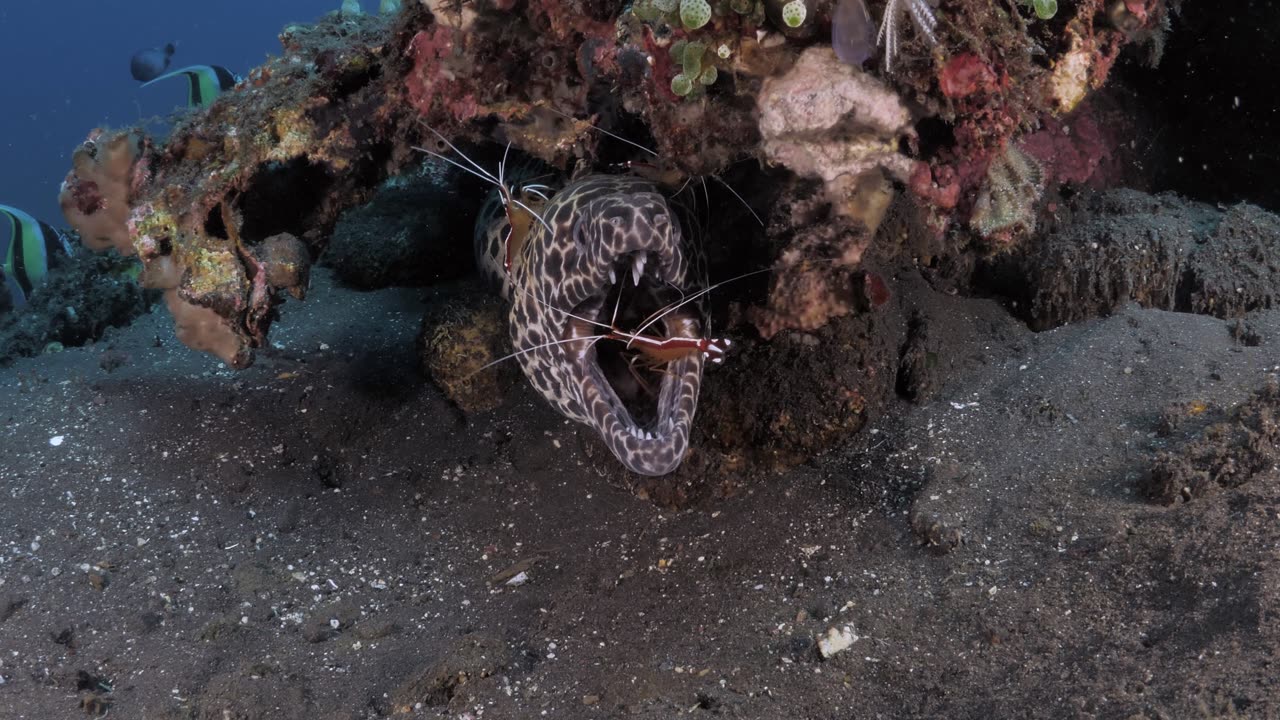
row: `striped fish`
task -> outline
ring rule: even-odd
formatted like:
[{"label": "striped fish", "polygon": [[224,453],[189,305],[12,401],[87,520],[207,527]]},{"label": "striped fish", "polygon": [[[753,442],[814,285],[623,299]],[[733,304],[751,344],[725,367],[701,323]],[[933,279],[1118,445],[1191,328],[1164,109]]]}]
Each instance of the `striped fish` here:
[{"label": "striped fish", "polygon": [[223,67],[215,65],[199,65],[184,68],[164,74],[141,85],[141,88],[163,80],[181,75],[186,77],[188,84],[188,106],[193,107],[208,107],[222,92],[232,89],[240,80],[235,74]]},{"label": "striped fish", "polygon": [[8,233],[3,231],[5,223],[0,219],[0,259],[3,263],[4,282],[14,308],[24,307],[36,287],[44,281],[50,267],[61,258],[70,256],[73,250],[67,238],[54,228],[23,211],[7,205],[0,205],[0,218],[8,219]]}]

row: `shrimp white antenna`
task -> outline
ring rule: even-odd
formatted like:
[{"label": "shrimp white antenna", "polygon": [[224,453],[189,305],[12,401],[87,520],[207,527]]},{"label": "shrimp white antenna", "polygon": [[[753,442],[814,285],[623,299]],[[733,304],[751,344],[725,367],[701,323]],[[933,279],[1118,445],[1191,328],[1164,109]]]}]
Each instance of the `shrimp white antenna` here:
[{"label": "shrimp white antenna", "polygon": [[428,154],[499,188],[507,201],[519,207],[529,213],[539,221],[548,232],[554,232],[547,221],[537,212],[522,202],[516,199],[509,189],[504,185],[501,177],[504,171],[507,154],[510,148],[510,142],[504,152],[504,159],[499,165],[499,177],[494,176],[463,153],[436,130],[423,123],[425,127],[433,133],[452,150],[465,160],[473,167],[468,167],[438,152],[419,146],[411,146],[412,149]]},{"label": "shrimp white antenna", "polygon": [[779,268],[772,266],[741,274],[713,284],[678,301],[656,311],[648,317],[634,333],[641,334],[647,329],[671,313],[688,304],[706,295],[724,285],[747,277],[772,271]]},{"label": "shrimp white antenna", "polygon": [[749,204],[745,200],[740,194],[725,181],[717,175],[710,176],[717,181],[738,199],[738,200],[748,211],[755,219],[762,228],[765,227],[765,223]]},{"label": "shrimp white antenna", "polygon": [[[488,171],[480,165],[471,159],[459,149],[441,133],[423,121],[421,124],[425,127],[452,151],[464,159],[470,165],[475,168],[479,176],[487,179],[491,182],[497,182],[497,179]],[[416,147],[413,149],[418,149],[443,159],[448,159],[435,152]]]},{"label": "shrimp white antenna", "polygon": [[[588,123],[592,129],[596,130],[608,136],[630,145],[647,153],[655,157],[659,157],[659,154],[655,151],[628,139],[604,129],[592,123]],[[567,119],[578,121],[576,118],[553,107],[547,106],[547,109]]]},{"label": "shrimp white antenna", "polygon": [[539,349],[583,341],[589,341],[593,344],[608,337],[608,335],[589,335],[558,340],[535,345],[499,358],[484,365],[463,377],[462,380],[467,380],[485,370],[498,364]]}]

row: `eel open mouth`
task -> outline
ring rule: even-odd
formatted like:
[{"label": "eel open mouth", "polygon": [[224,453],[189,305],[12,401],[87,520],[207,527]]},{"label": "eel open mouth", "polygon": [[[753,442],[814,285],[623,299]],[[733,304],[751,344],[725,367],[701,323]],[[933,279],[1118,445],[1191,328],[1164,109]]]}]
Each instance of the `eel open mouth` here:
[{"label": "eel open mouth", "polygon": [[590,175],[566,185],[546,204],[512,267],[510,333],[522,368],[533,387],[563,414],[594,428],[621,463],[636,474],[662,475],[677,469],[688,446],[705,357],[702,351],[700,313],[691,306],[679,308],[642,330],[647,316],[679,299],[690,266],[681,223],[664,196],[647,181],[634,176]]},{"label": "eel open mouth", "polygon": [[[702,327],[691,305],[666,311],[680,302],[679,277],[670,277],[680,265],[673,257],[662,257],[664,247],[658,251],[638,250],[627,252],[609,262],[599,287],[571,311],[575,316],[565,325],[563,340],[582,339],[565,347],[581,386],[583,402],[609,447],[630,470],[645,475],[663,475],[677,468],[687,447],[701,379],[703,356],[694,348],[673,358],[648,355],[636,342],[627,342],[628,335],[637,334],[657,340],[674,337],[699,338]],[[617,330],[612,337],[598,337],[610,333],[609,327]],[[648,324],[658,314],[662,318]]]}]

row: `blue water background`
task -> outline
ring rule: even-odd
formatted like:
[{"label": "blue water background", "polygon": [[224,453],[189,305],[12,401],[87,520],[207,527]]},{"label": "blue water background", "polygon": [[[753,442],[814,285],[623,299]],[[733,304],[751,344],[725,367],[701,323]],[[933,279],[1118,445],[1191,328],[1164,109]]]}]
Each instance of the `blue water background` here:
[{"label": "blue water background", "polygon": [[[179,78],[142,88],[129,74],[129,60],[136,50],[175,41],[179,46],[169,69],[199,64],[218,64],[242,75],[271,55],[280,55],[279,31],[290,22],[309,22],[339,7],[339,0],[221,0],[217,2],[162,2],[158,0],[4,0],[0,5],[0,68],[4,68],[0,113],[0,203],[16,206],[58,227],[66,225],[57,202],[58,188],[69,168],[71,151],[97,126],[124,126],[152,116],[165,116],[186,103],[186,84]],[[363,0],[365,12],[377,12],[377,0]]]}]

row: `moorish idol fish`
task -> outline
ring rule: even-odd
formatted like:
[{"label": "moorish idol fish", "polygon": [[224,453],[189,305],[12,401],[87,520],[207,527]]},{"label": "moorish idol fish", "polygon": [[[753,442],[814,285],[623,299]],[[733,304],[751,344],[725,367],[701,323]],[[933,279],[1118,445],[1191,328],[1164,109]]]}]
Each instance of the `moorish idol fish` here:
[{"label": "moorish idol fish", "polygon": [[239,81],[239,77],[223,67],[215,65],[201,65],[183,68],[164,74],[144,83],[141,87],[145,87],[159,81],[181,75],[186,76],[188,83],[188,106],[193,107],[207,107],[221,92],[232,89]]},{"label": "moorish idol fish", "polygon": [[140,82],[147,82],[155,79],[169,67],[172,56],[176,50],[175,43],[169,43],[163,46],[140,50],[134,53],[131,59],[131,75]]},{"label": "moorish idol fish", "polygon": [[7,205],[0,205],[0,228],[4,227],[3,218],[8,220],[9,229],[7,235],[0,229],[0,259],[3,263],[4,282],[15,309],[25,305],[34,289],[44,280],[50,267],[73,253],[72,246],[64,235],[49,225],[18,209]]}]

